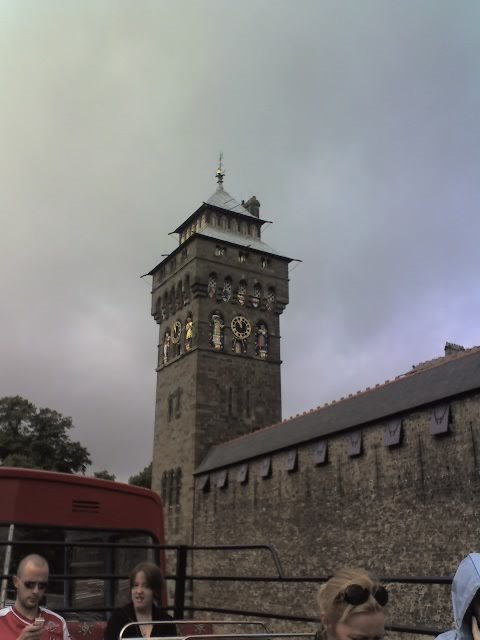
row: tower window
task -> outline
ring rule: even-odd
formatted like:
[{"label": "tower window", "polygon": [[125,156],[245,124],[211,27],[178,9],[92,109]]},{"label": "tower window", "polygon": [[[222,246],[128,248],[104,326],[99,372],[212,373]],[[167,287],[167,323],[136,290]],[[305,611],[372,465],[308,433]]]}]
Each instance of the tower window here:
[{"label": "tower window", "polygon": [[175,418],[177,419],[181,417],[181,407],[182,389],[178,388],[175,394]]},{"label": "tower window", "polygon": [[261,265],[264,270],[270,266],[270,260],[264,256],[262,256],[261,259]]},{"label": "tower window", "polygon": [[260,284],[256,283],[254,286],[253,294],[252,299],[252,304],[253,308],[258,308],[260,305],[261,300],[262,296],[262,288]]},{"label": "tower window", "polygon": [[182,471],[180,467],[177,467],[176,471],[175,494],[175,504],[177,507],[180,506],[181,489],[182,479]]},{"label": "tower window", "polygon": [[248,254],[244,252],[239,252],[239,261],[240,263],[244,263],[247,262],[248,256]]},{"label": "tower window", "polygon": [[226,249],[224,246],[216,245],[215,252],[215,256],[224,256],[226,253]]},{"label": "tower window", "polygon": [[170,395],[168,397],[168,421],[170,422],[173,418],[173,397],[174,396]]},{"label": "tower window", "polygon": [[238,303],[243,306],[246,302],[247,292],[247,283],[245,280],[241,280],[239,284],[237,296]]},{"label": "tower window", "polygon": [[211,273],[209,276],[208,285],[208,296],[213,299],[216,297],[217,283],[217,277],[215,273]]},{"label": "tower window", "polygon": [[275,306],[275,292],[274,288],[269,288],[267,293],[266,302],[266,309],[269,311],[273,311]]},{"label": "tower window", "polygon": [[224,302],[227,302],[231,301],[232,297],[232,281],[230,277],[226,277],[224,281],[223,292],[222,297]]}]

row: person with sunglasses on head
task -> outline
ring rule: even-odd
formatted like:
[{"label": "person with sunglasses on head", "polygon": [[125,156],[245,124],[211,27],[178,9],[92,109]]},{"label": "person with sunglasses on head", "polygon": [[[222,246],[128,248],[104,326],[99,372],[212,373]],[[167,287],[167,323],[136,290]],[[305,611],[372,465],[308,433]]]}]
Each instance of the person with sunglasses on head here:
[{"label": "person with sunglasses on head", "polygon": [[436,640],[480,640],[480,553],[470,553],[461,561],[453,578],[451,593],[454,622],[454,628],[437,636]]},{"label": "person with sunglasses on head", "polygon": [[388,601],[388,590],[364,570],[355,568],[344,568],[335,573],[327,582],[320,587],[318,595],[318,601],[320,612],[320,627],[316,635],[316,640],[382,640],[385,633],[385,614],[384,609]]},{"label": "person with sunglasses on head", "polygon": [[70,640],[65,620],[60,616],[52,611],[40,606],[48,587],[49,569],[48,563],[43,557],[36,554],[32,554],[23,558],[19,563],[16,574],[13,578],[13,583],[16,590],[16,600],[14,605],[0,609],[0,640]]}]

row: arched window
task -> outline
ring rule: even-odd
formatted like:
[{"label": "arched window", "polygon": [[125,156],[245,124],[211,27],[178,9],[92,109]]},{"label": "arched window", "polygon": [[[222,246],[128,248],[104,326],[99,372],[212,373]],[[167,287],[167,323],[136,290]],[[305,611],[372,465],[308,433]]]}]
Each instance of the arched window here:
[{"label": "arched window", "polygon": [[169,471],[168,496],[168,507],[172,507],[173,503],[174,489],[175,479],[176,481],[174,469],[173,471],[173,469]]},{"label": "arched window", "polygon": [[255,339],[255,347],[256,355],[265,360],[268,356],[269,350],[269,338],[268,329],[266,323],[262,321],[259,321],[256,326]]},{"label": "arched window", "polygon": [[165,504],[167,499],[167,493],[168,475],[166,471],[164,471],[162,475],[161,486],[161,495],[163,503]]},{"label": "arched window", "polygon": [[183,294],[183,305],[185,306],[189,304],[190,300],[190,279],[189,275],[186,275],[184,283]]},{"label": "arched window", "polygon": [[260,306],[262,295],[262,288],[260,284],[259,283],[255,283],[253,291],[252,302],[252,304],[253,308],[257,308]]},{"label": "arched window", "polygon": [[175,473],[176,477],[175,488],[175,504],[177,507],[180,506],[181,489],[182,485],[182,471],[180,467],[177,467]]},{"label": "arched window", "polygon": [[212,212],[210,222],[213,227],[217,226],[217,215],[213,213]]},{"label": "arched window", "polygon": [[206,213],[203,213],[201,217],[201,224],[202,228],[206,226],[207,222],[207,217]]},{"label": "arched window", "polygon": [[222,216],[221,219],[220,225],[222,229],[226,229],[227,227],[227,221],[225,216]]},{"label": "arched window", "polygon": [[271,286],[268,290],[266,300],[266,309],[269,311],[273,311],[275,306],[275,289]]},{"label": "arched window", "polygon": [[215,299],[217,290],[217,278],[216,273],[210,273],[208,283],[208,294],[209,298],[214,299]]},{"label": "arched window", "polygon": [[180,310],[183,306],[183,297],[184,299],[183,290],[183,284],[181,280],[177,285],[176,304],[176,311]]},{"label": "arched window", "polygon": [[227,276],[224,280],[223,290],[222,294],[222,298],[224,302],[230,302],[232,299],[232,282],[231,278]]},{"label": "arched window", "polygon": [[245,280],[241,280],[239,283],[237,298],[240,305],[245,305],[247,296],[247,283]]},{"label": "arched window", "polygon": [[175,302],[175,291],[173,287],[172,288],[170,292],[169,303],[169,315],[173,315],[175,312],[176,307]]},{"label": "arched window", "polygon": [[246,222],[244,221],[242,221],[241,224],[241,232],[246,235],[247,235],[248,231],[248,227]]},{"label": "arched window", "polygon": [[212,348],[218,351],[224,351],[224,322],[223,317],[217,310],[212,313],[210,320],[210,336],[209,340]]}]

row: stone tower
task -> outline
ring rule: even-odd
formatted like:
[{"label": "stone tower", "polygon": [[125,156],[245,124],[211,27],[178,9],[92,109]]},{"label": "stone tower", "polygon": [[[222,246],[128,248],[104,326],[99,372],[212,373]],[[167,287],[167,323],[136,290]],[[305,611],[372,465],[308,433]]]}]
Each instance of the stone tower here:
[{"label": "stone tower", "polygon": [[161,494],[165,507],[166,536],[169,543],[191,543],[193,520],[193,472],[208,450],[215,445],[281,420],[280,336],[279,317],[288,302],[288,258],[280,255],[261,240],[262,220],[259,213],[260,205],[255,196],[240,204],[225,191],[223,185],[224,173],[220,165],[216,175],[218,185],[214,194],[174,230],[179,239],[178,247],[152,270],[152,314],[159,325],[159,336],[152,488]]}]

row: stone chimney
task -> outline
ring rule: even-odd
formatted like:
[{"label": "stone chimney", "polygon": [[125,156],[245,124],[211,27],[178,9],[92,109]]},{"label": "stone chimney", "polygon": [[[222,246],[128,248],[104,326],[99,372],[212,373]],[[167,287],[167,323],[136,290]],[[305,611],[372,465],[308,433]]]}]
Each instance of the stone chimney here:
[{"label": "stone chimney", "polygon": [[454,343],[446,342],[445,345],[444,350],[445,356],[449,356],[456,355],[460,352],[465,351],[465,347],[462,346]]},{"label": "stone chimney", "polygon": [[242,201],[242,206],[243,204],[244,208],[248,210],[250,214],[258,218],[259,218],[259,215],[260,203],[257,199],[256,196],[252,196],[250,199],[245,202]]}]

